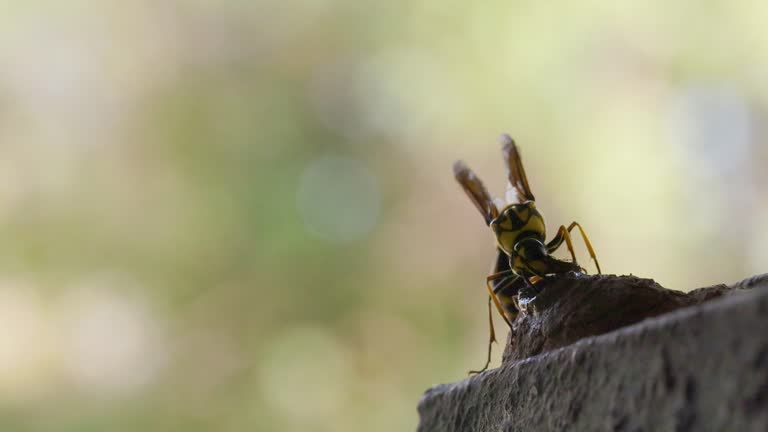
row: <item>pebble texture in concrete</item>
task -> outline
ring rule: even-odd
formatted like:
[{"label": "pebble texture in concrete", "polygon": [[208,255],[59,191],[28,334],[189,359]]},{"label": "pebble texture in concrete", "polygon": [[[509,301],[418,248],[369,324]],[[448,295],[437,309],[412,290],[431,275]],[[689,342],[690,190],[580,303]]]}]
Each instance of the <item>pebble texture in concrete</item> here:
[{"label": "pebble texture in concrete", "polygon": [[428,390],[419,404],[420,432],[487,431],[768,431],[768,278],[762,275],[729,287],[722,285],[701,290],[692,295],[700,300],[713,299],[704,303],[678,309],[599,336],[587,337],[566,346],[540,350],[542,354],[516,361],[508,348],[507,360],[501,367],[453,384],[439,385]]}]

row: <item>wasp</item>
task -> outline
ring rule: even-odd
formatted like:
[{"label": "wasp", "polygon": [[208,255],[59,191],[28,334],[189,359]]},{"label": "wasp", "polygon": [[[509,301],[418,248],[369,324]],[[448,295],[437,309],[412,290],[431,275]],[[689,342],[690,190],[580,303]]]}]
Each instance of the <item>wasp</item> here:
[{"label": "wasp", "polygon": [[[490,275],[485,279],[488,292],[488,315],[490,331],[487,360],[483,368],[470,374],[484,372],[490,363],[492,345],[496,340],[492,317],[492,302],[510,329],[521,310],[525,310],[525,302],[519,294],[526,288],[535,290],[533,285],[544,277],[572,272],[585,273],[584,269],[578,265],[571,236],[571,230],[577,227],[599,274],[601,270],[592,245],[579,222],[572,222],[568,227],[561,225],[552,239],[547,243],[544,219],[536,207],[534,196],[530,189],[518,147],[509,135],[504,134],[501,138],[501,147],[509,182],[506,195],[507,203],[492,199],[482,182],[464,162],[458,161],[453,165],[454,176],[491,229],[495,236],[497,253]],[[571,256],[571,261],[561,260],[551,256],[564,242]]]}]

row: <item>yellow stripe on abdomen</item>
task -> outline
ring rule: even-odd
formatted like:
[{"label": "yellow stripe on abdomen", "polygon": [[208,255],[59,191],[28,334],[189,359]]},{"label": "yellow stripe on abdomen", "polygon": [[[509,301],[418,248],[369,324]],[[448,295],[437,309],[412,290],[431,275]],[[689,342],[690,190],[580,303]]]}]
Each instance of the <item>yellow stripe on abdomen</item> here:
[{"label": "yellow stripe on abdomen", "polygon": [[513,254],[514,250],[514,247],[521,235],[532,236],[543,241],[545,234],[545,227],[543,219],[538,213],[533,213],[525,225],[518,230],[512,231],[503,231],[497,235],[497,245],[509,255]]}]

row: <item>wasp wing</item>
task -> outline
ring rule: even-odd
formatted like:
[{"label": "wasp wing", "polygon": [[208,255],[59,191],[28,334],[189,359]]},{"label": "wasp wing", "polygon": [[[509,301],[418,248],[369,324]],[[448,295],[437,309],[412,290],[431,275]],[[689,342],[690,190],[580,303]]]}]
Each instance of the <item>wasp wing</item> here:
[{"label": "wasp wing", "polygon": [[481,181],[469,167],[463,161],[456,161],[453,166],[454,175],[456,179],[476,207],[484,217],[486,224],[490,224],[490,222],[498,216],[499,212],[498,208],[485,187]]},{"label": "wasp wing", "polygon": [[508,177],[510,185],[514,188],[517,193],[517,197],[519,202],[531,201],[535,200],[534,196],[530,189],[522,162],[519,151],[513,139],[509,135],[505,134],[501,136],[502,151],[507,169]]}]

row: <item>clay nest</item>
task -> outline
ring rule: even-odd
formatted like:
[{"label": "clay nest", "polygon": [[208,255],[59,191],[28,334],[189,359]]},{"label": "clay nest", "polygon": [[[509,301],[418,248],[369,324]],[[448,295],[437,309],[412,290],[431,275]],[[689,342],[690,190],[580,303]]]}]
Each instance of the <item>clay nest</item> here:
[{"label": "clay nest", "polygon": [[652,280],[631,276],[566,274],[546,278],[537,283],[535,290],[521,293],[521,301],[527,304],[526,310],[513,322],[503,359],[505,363],[522,359],[568,345],[586,337],[603,334],[631,324],[681,308],[701,303],[755,285],[768,276],[760,275],[731,286],[722,284],[694,290],[686,293],[665,288]]}]

